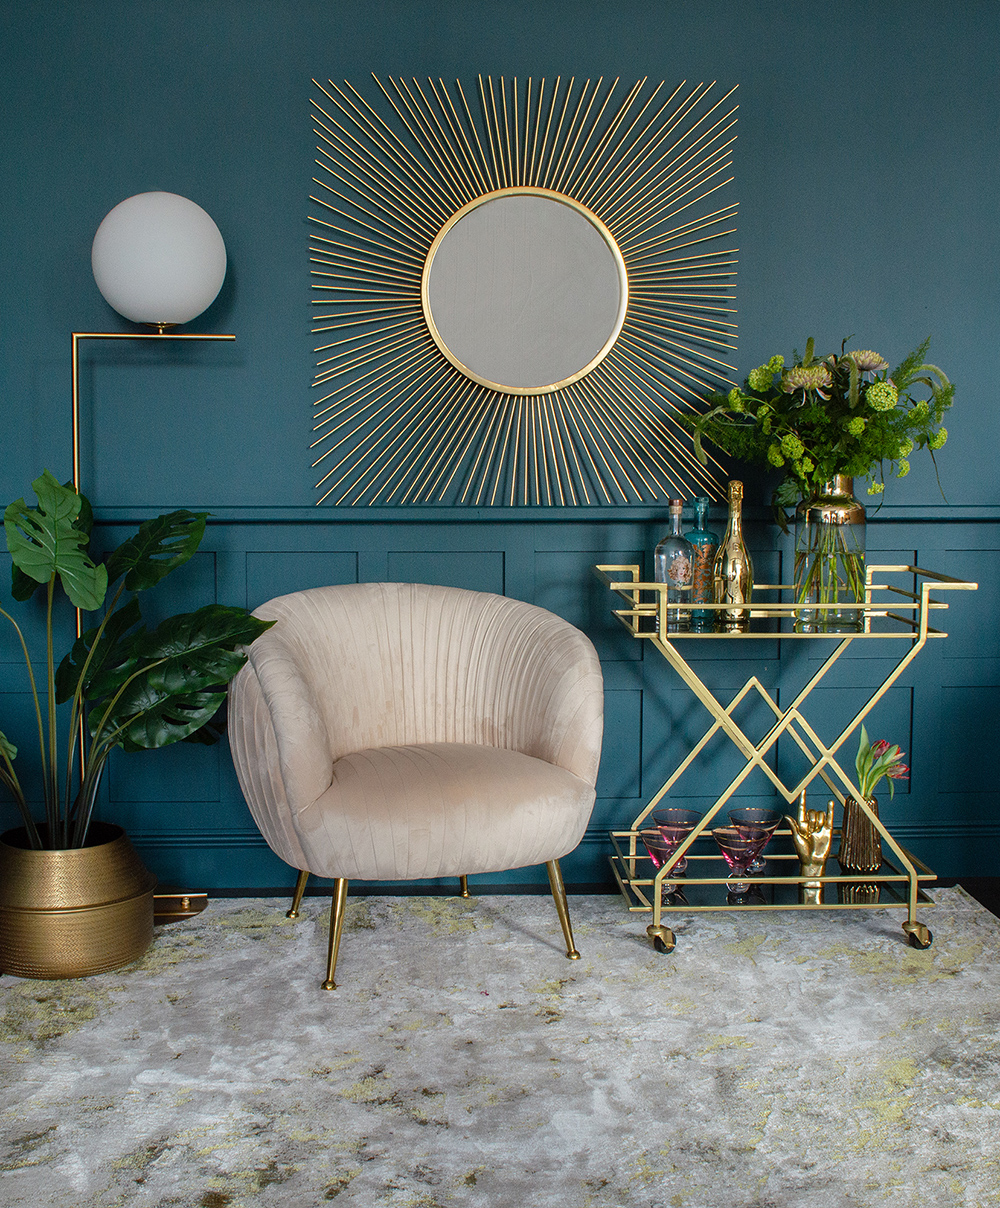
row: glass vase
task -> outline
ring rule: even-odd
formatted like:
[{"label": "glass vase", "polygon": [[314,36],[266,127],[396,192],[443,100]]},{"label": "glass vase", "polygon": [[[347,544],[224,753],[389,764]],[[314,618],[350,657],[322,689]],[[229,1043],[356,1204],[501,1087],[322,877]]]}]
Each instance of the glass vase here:
[{"label": "glass vase", "polygon": [[853,478],[840,474],[825,484],[811,497],[800,502],[795,514],[794,601],[796,605],[818,604],[826,607],[796,609],[796,630],[800,632],[852,632],[862,629],[863,610],[851,606],[865,602],[865,509],[853,495]]}]

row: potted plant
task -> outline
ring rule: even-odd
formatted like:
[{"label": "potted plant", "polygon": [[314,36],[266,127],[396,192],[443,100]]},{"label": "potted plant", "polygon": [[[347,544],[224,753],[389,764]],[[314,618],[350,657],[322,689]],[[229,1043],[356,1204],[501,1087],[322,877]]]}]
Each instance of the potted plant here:
[{"label": "potted plant", "polygon": [[794,603],[825,606],[798,612],[801,629],[852,629],[860,624],[859,610],[843,606],[864,602],[864,508],[853,496],[853,478],[866,477],[870,496],[884,493],[886,462],[896,478],[909,474],[911,451],[927,447],[932,459],[948,438],[942,421],[953,400],[954,387],[940,369],[925,361],[930,341],[929,337],[890,374],[888,363],[874,350],[846,351],[846,339],[839,354],[816,358],[813,338],[808,340],[804,357],[795,352],[790,368],[779,354],[749,373],[744,385],[709,397],[710,409],[691,423],[697,455],[705,462],[702,441],[706,438],[734,457],[785,470],[772,500],[780,523],[787,530],[788,510],[795,509]]},{"label": "potted plant", "polygon": [[[38,501],[34,509],[19,498],[6,508],[3,525],[12,561],[12,597],[22,603],[43,592],[46,642],[44,671],[35,665],[20,625],[4,608],[0,613],[15,629],[25,660],[38,734],[38,771],[45,817],[35,820],[19,770],[18,749],[0,730],[0,779],[21,813],[22,826],[0,837],[0,970],[35,977],[80,976],[113,968],[141,955],[151,941],[154,877],[145,869],[120,828],[92,819],[98,790],[111,750],[155,749],[179,741],[215,742],[222,731],[211,723],[225,697],[227,683],[245,662],[244,648],[269,626],[236,608],[213,605],[167,619],[150,631],[144,625],[138,597],[188,560],[200,546],[208,514],[179,510],[143,523],[132,537],[98,561],[89,550],[93,515],[86,498],[45,471],[32,485]],[[82,612],[102,612],[98,625],[82,633],[56,667],[53,609],[58,586]]]}]

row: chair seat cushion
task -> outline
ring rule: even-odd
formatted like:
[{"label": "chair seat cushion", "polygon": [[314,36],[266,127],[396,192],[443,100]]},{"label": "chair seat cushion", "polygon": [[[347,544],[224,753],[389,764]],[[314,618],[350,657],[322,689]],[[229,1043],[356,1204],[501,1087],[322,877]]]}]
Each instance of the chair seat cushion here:
[{"label": "chair seat cushion", "polygon": [[475,744],[436,743],[375,748],[349,754],[334,762],[332,786],[296,817],[309,871],[321,876],[368,880],[406,880],[491,872],[541,863],[562,857],[579,844],[596,795],[592,786],[565,769],[516,751]]}]

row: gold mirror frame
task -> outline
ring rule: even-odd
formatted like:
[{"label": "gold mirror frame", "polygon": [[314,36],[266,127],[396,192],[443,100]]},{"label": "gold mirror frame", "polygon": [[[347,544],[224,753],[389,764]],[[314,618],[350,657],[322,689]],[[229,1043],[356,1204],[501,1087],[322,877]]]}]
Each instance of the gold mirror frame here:
[{"label": "gold mirror frame", "polygon": [[[618,337],[626,316],[628,300],[628,278],[624,260],[612,234],[598,216],[577,201],[553,190],[527,186],[515,186],[488,193],[466,204],[447,221],[436,236],[428,252],[421,279],[421,302],[426,323],[432,337],[444,356],[467,377],[499,393],[530,396],[554,393],[580,380],[598,365],[610,351]],[[519,196],[537,197],[567,207],[584,218],[601,237],[615,263],[619,289],[617,312],[609,334],[597,352],[576,372],[546,384],[537,386],[516,386],[486,378],[457,356],[439,330],[432,309],[430,295],[430,280],[438,250],[447,236],[461,220],[482,206],[505,198]]]},{"label": "gold mirror frame", "polygon": [[[641,79],[615,104],[617,84],[480,79],[475,113],[459,80],[452,94],[441,81],[378,80],[382,113],[352,85],[327,82],[312,101],[321,173],[311,221],[324,231],[311,239],[316,333],[332,333],[317,350],[314,466],[323,468],[318,503],[519,505],[656,503],[675,495],[723,498],[725,475],[718,463],[699,464],[682,417],[704,410],[706,393],[730,388],[737,372],[725,357],[735,349],[735,248],[724,244],[733,233],[737,205],[717,196],[732,184],[733,88],[717,98],[714,84],[651,89]],[[621,307],[612,337],[579,373],[537,389],[507,386],[477,375],[452,354],[436,330],[426,295],[430,268],[443,238],[465,214],[495,197],[523,193],[550,197],[588,216],[621,264]]]}]

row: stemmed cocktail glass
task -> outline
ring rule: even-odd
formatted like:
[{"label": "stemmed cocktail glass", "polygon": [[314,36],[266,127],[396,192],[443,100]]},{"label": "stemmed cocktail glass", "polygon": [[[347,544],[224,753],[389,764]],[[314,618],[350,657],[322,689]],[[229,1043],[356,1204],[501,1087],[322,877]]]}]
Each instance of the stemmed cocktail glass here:
[{"label": "stemmed cocktail glass", "polygon": [[[668,807],[653,813],[652,819],[656,826],[640,831],[640,836],[657,871],[667,863],[690,833],[694,830],[702,816],[700,812],[676,807]],[[677,893],[678,887],[673,882],[664,882],[662,888],[664,894]],[[688,861],[682,858],[671,870],[679,875],[683,874]]]},{"label": "stemmed cocktail glass", "polygon": [[[730,823],[738,829],[763,829],[767,831],[768,841],[781,821],[783,815],[777,811],[761,807],[746,807],[729,810]],[[758,857],[751,862],[746,871],[751,874],[759,874],[765,872],[766,866],[762,850]]]},{"label": "stemmed cocktail glass", "polygon": [[720,850],[731,870],[732,875],[727,882],[727,888],[731,894],[744,894],[750,888],[749,883],[742,879],[747,873],[749,868],[759,856],[770,837],[772,832],[762,827],[742,826],[716,827],[712,833]]}]

